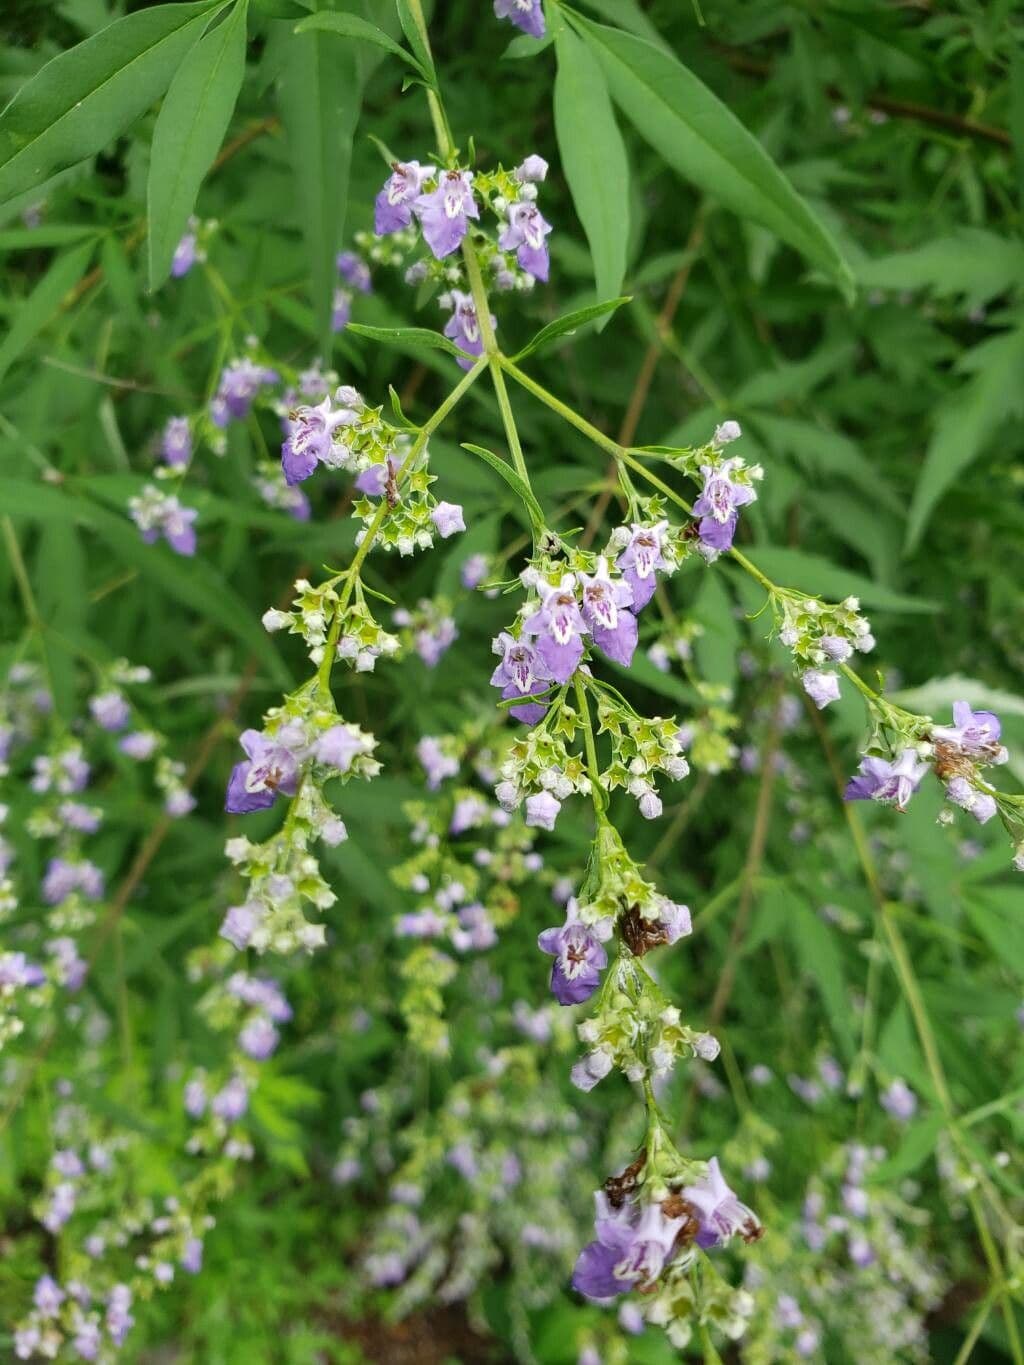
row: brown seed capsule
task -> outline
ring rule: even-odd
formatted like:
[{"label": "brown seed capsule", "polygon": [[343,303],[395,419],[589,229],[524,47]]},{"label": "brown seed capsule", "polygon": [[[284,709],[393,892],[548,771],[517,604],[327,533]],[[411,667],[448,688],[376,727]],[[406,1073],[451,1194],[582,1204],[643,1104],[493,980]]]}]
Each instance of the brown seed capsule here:
[{"label": "brown seed capsule", "polygon": [[646,919],[641,913],[638,905],[634,905],[620,917],[619,926],[623,938],[633,954],[638,957],[644,956],[650,949],[668,942],[666,929],[657,922]]}]

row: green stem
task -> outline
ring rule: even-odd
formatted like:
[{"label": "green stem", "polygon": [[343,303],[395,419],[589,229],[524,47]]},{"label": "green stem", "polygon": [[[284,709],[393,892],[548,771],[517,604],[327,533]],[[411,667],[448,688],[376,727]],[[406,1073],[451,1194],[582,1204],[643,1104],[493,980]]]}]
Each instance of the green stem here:
[{"label": "green stem", "polygon": [[[39,612],[25,563],[11,517],[4,515],[0,524],[30,631],[37,636],[42,660],[50,692],[56,706],[58,698],[54,683],[45,624]],[[63,719],[54,711],[54,720],[63,727]]]},{"label": "green stem", "polygon": [[576,670],[573,678],[575,693],[583,730],[588,772],[591,784],[591,794],[598,826],[607,823],[607,818],[605,813],[606,799],[600,780],[600,770],[597,757],[596,746],[589,706],[580,671]]}]

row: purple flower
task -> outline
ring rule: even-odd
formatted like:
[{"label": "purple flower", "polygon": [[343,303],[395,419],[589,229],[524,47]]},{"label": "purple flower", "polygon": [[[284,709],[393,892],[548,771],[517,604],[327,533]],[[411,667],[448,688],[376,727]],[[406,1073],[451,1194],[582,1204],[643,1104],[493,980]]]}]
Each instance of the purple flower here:
[{"label": "purple flower", "polygon": [[544,158],[536,154],[532,154],[524,159],[520,166],[516,168],[514,174],[519,183],[535,183],[544,181],[548,171],[548,164]]},{"label": "purple flower", "polygon": [[486,554],[478,553],[469,557],[462,565],[460,571],[460,579],[462,586],[468,590],[472,590],[478,587],[486,578],[489,572],[489,562]]},{"label": "purple flower", "polygon": [[331,727],[320,736],[313,747],[314,756],[319,763],[335,768],[339,773],[348,773],[354,757],[368,751],[367,739],[353,726],[339,724]]},{"label": "purple flower", "polygon": [[[494,642],[494,652],[502,654],[502,660],[491,676],[490,684],[501,688],[503,700],[532,696],[545,692],[555,677],[537,648],[523,640],[516,641],[508,632],[502,632]],[[547,702],[532,700],[523,704],[508,708],[512,716],[530,725],[536,724],[546,713]]]},{"label": "purple flower", "polygon": [[378,236],[391,234],[409,226],[411,222],[413,204],[420,194],[423,183],[436,173],[432,165],[421,166],[416,160],[407,163],[393,162],[392,173],[375,200],[375,231]]},{"label": "purple flower", "polygon": [[440,740],[431,736],[424,736],[416,746],[417,756],[426,773],[428,790],[437,791],[444,779],[456,775],[459,770],[459,763],[457,758],[444,752]]},{"label": "purple flower", "polygon": [[238,1043],[242,1051],[255,1060],[265,1060],[272,1055],[278,1044],[280,1036],[270,1019],[264,1014],[260,1013],[251,1018],[239,1034]]},{"label": "purple flower", "polygon": [[572,676],[582,657],[584,647],[582,637],[587,628],[576,599],[576,575],[567,572],[556,587],[545,581],[538,584],[542,599],[539,607],[522,625],[522,635],[537,636],[537,651],[555,681],[565,683]]},{"label": "purple flower", "polygon": [[181,1267],[191,1274],[199,1274],[202,1268],[203,1244],[201,1238],[193,1237],[187,1241],[181,1257]]},{"label": "purple flower", "polygon": [[111,732],[119,731],[125,728],[130,718],[130,708],[124,696],[119,692],[114,690],[93,696],[89,702],[89,710],[94,720],[104,729]]},{"label": "purple flower", "polygon": [[696,1240],[698,1245],[706,1249],[726,1243],[735,1235],[740,1235],[747,1242],[757,1240],[764,1229],[754,1213],[741,1202],[722,1177],[717,1157],[708,1162],[708,1175],[697,1183],[682,1190],[681,1195],[696,1211],[700,1225]]},{"label": "purple flower", "polygon": [[1004,752],[1000,747],[1001,724],[996,714],[986,711],[973,712],[967,701],[958,701],[953,704],[953,725],[947,727],[937,726],[932,728],[931,736],[934,740],[956,747],[964,754],[976,758],[985,758],[991,761],[1004,761]]},{"label": "purple flower", "polygon": [[868,756],[861,760],[858,774],[848,782],[844,795],[844,801],[873,800],[894,806],[899,810],[904,810],[928,769],[928,764],[919,760],[915,750],[908,748],[903,750],[896,762],[891,762],[876,756]]},{"label": "purple flower", "polygon": [[977,790],[968,779],[962,776],[955,776],[946,783],[946,797],[953,803],[973,815],[979,824],[984,824],[997,814],[998,806],[995,797]]},{"label": "purple flower", "polygon": [[347,327],[351,317],[352,294],[349,290],[339,287],[333,292],[332,305],[331,328],[333,333],[341,332]]},{"label": "purple flower", "polygon": [[190,271],[198,258],[196,234],[192,231],[188,231],[180,238],[173,255],[171,269],[171,275],[176,278],[182,277]]},{"label": "purple flower", "polygon": [[33,1301],[41,1317],[48,1319],[57,1316],[61,1305],[66,1297],[64,1292],[53,1278],[49,1274],[45,1274],[37,1280],[33,1294]]},{"label": "purple flower", "polygon": [[508,220],[499,237],[499,246],[506,251],[515,250],[519,267],[543,283],[549,279],[549,250],[545,239],[552,230],[532,200],[525,199],[510,204],[507,210]]},{"label": "purple flower", "polygon": [[354,482],[355,488],[368,496],[379,497],[385,495],[389,478],[393,478],[396,470],[395,462],[390,457],[387,461],[372,465],[359,473]]},{"label": "purple flower", "polygon": [[228,813],[247,813],[272,806],[279,792],[292,797],[297,790],[300,737],[292,733],[290,726],[283,726],[275,737],[249,728],[240,735],[240,743],[249,760],[235,764],[227,787],[225,809]]},{"label": "purple flower", "polygon": [[234,1122],[243,1117],[248,1108],[248,1092],[244,1079],[235,1075],[213,1098],[210,1106],[213,1113],[227,1122]]},{"label": "purple flower", "polygon": [[[471,296],[454,288],[450,293],[453,311],[444,329],[444,335],[455,342],[462,350],[473,356],[480,356],[483,352],[483,342],[481,336],[477,311]],[[463,357],[458,357],[457,362],[461,368],[468,371],[472,366],[472,361]],[[497,325],[497,320],[492,314],[491,319],[492,328]]]},{"label": "purple flower", "polygon": [[204,1081],[195,1077],[186,1084],[183,1096],[183,1105],[187,1114],[193,1118],[199,1118],[205,1113],[208,1102],[208,1098]]},{"label": "purple flower", "polygon": [[840,685],[838,676],[835,672],[813,669],[806,669],[801,676],[801,682],[805,690],[818,709],[822,709],[840,697]]},{"label": "purple flower", "polygon": [[154,544],[162,534],[174,552],[191,557],[196,551],[196,532],[193,524],[199,514],[195,509],[183,507],[175,496],[167,495],[149,484],[139,496],[131,499],[129,503],[130,514],[140,530],[143,540],[148,544]]},{"label": "purple flower", "polygon": [[637,613],[650,601],[655,589],[655,570],[663,571],[669,567],[662,554],[662,537],[668,526],[667,520],[647,525],[633,523],[630,528],[630,541],[615,562],[633,591],[633,610]]},{"label": "purple flower", "polygon": [[60,858],[54,858],[49,861],[42,885],[41,894],[47,904],[58,905],[75,891],[79,891],[89,899],[97,900],[103,897],[104,885],[103,873],[89,861],[70,862]]},{"label": "purple flower", "polygon": [[713,549],[720,551],[731,548],[738,517],[738,508],[755,500],[756,492],[747,484],[735,482],[730,475],[743,463],[738,459],[730,459],[717,466],[701,465],[704,482],[702,491],[693,508],[694,514],[700,518],[698,533],[703,543]]},{"label": "purple flower", "polygon": [[907,1122],[913,1117],[917,1109],[917,1097],[911,1088],[900,1078],[896,1078],[880,1096],[880,1102],[883,1108],[894,1118],[901,1122]]},{"label": "purple flower", "polygon": [[584,1248],[577,1259],[572,1278],[572,1287],[589,1299],[606,1300],[635,1288],[648,1288],[656,1282],[666,1264],[672,1259],[676,1238],[684,1223],[684,1218],[666,1218],[659,1203],[627,1203],[617,1210],[612,1208],[603,1192],[595,1194],[595,1239]]},{"label": "purple flower", "polygon": [[219,931],[219,935],[227,940],[240,952],[248,947],[256,930],[266,915],[266,910],[262,903],[255,901],[248,901],[241,905],[229,907]]},{"label": "purple flower", "polygon": [[416,629],[413,634],[413,645],[420,658],[428,668],[436,667],[445,653],[458,636],[458,630],[452,617],[443,616]]},{"label": "purple flower", "polygon": [[183,467],[189,463],[192,453],[192,443],[188,417],[171,417],[164,427],[161,440],[161,455],[166,464],[173,467]]},{"label": "purple flower", "polygon": [[430,516],[434,525],[442,539],[446,539],[455,534],[466,530],[462,505],[441,501],[432,510]]},{"label": "purple flower", "polygon": [[551,990],[562,1006],[578,1004],[589,998],[598,987],[601,972],[607,964],[607,953],[602,945],[611,935],[614,926],[609,916],[590,926],[580,920],[578,904],[571,898],[567,905],[565,924],[546,930],[538,936],[538,945],[543,952],[554,957],[551,974]]},{"label": "purple flower", "polygon": [[581,613],[596,645],[611,659],[626,666],[630,664],[637,644],[638,632],[636,617],[628,608],[633,603],[633,589],[625,579],[612,580],[609,575],[607,560],[602,556],[597,562],[595,573],[592,577],[581,572],[582,598]]},{"label": "purple flower", "polygon": [[211,404],[211,418],[216,426],[225,427],[231,419],[242,419],[247,416],[253,401],[261,388],[278,382],[280,375],[271,368],[259,365],[249,356],[228,363],[221,375],[217,392]]},{"label": "purple flower", "polygon": [[128,756],[137,761],[143,761],[151,757],[158,745],[158,737],[151,732],[138,731],[125,736],[119,741],[118,748]]},{"label": "purple flower", "polygon": [[527,798],[525,821],[527,826],[542,828],[549,831],[553,829],[562,804],[548,791],[543,791]]},{"label": "purple flower", "polygon": [[117,1283],[111,1291],[107,1301],[106,1320],[106,1327],[115,1344],[120,1346],[134,1322],[129,1310],[132,1303],[132,1290],[126,1285]]},{"label": "purple flower", "polygon": [[472,193],[473,172],[467,171],[447,170],[440,174],[438,186],[433,192],[421,195],[415,200],[414,207],[420,222],[425,240],[436,258],[442,260],[457,249],[468,231],[468,219],[479,219],[479,211]]},{"label": "purple flower", "polygon": [[286,483],[290,486],[309,478],[319,462],[331,467],[340,462],[333,452],[333,433],[338,427],[351,425],[358,420],[358,412],[348,407],[336,408],[328,396],[319,405],[299,407],[290,417],[291,431],[281,448],[282,466]]},{"label": "purple flower", "polygon": [[509,20],[526,34],[538,39],[545,37],[546,29],[542,0],[494,0],[494,12],[497,18]]},{"label": "purple flower", "polygon": [[370,294],[372,290],[371,276],[368,265],[352,251],[343,251],[336,257],[336,267],[343,279],[352,287],[365,294]]},{"label": "purple flower", "polygon": [[0,990],[17,987],[36,987],[44,984],[46,979],[44,971],[37,965],[29,961],[22,951],[0,952]]}]

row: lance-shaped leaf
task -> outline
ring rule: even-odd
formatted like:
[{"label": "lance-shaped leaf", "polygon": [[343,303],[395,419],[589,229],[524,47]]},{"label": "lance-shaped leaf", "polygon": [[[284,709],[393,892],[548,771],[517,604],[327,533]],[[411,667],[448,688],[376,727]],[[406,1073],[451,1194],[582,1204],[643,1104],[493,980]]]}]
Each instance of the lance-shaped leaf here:
[{"label": "lance-shaped leaf", "polygon": [[124,17],[46,64],[17,94],[0,116],[0,203],[43,182],[54,173],[97,153],[123,132],[165,91],[178,65],[209,20],[228,0],[204,0],[200,3],[162,4]]},{"label": "lance-shaped leaf", "polygon": [[324,352],[329,354],[332,302],[336,279],[335,259],[344,226],[353,135],[361,101],[361,90],[355,46],[344,45],[323,30],[288,36],[285,60],[277,91],[294,170],[300,216],[307,246],[311,281],[311,295],[317,318],[318,335]]},{"label": "lance-shaped leaf", "polygon": [[741,216],[763,224],[832,276],[846,295],[852,294],[852,276],[833,238],[755,138],[716,95],[674,57],[640,37],[577,17],[575,22],[603,67],[614,99],[644,137],[676,171]]},{"label": "lance-shaped leaf", "polygon": [[84,273],[94,250],[95,242],[91,240],[68,251],[56,259],[20,306],[9,330],[0,347],[0,379],[4,376],[11,365],[54,316],[68,292],[76,285]]},{"label": "lance-shaped leaf", "polygon": [[482,458],[514,489],[521,501],[535,533],[539,534],[545,530],[545,520],[543,510],[531,490],[516,470],[504,460],[493,452],[475,444],[463,443],[463,448]]},{"label": "lance-shaped leaf", "polygon": [[296,27],[296,33],[300,34],[316,30],[371,43],[404,61],[426,80],[426,75],[415,58],[388,34],[375,25],[357,15],[333,11],[322,11],[307,18]]},{"label": "lance-shaped leaf", "polygon": [[392,328],[350,323],[346,329],[347,333],[361,336],[387,344],[417,347],[442,350],[457,358],[475,360],[476,358],[463,351],[444,335],[430,329],[414,327],[404,327]]},{"label": "lance-shaped leaf", "polygon": [[617,298],[586,306],[563,316],[546,325],[530,341],[513,359],[518,361],[546,346],[561,336],[570,336],[587,323],[606,316],[632,300],[630,296],[621,296]]},{"label": "lance-shaped leaf", "polygon": [[598,295],[606,298],[618,295],[625,272],[629,227],[629,170],[625,149],[601,66],[586,45],[573,33],[559,16],[553,19],[558,67],[554,90],[554,120],[562,167],[590,247]]},{"label": "lance-shaped leaf", "polygon": [[154,289],[164,282],[169,273],[175,248],[186,228],[200,185],[220,147],[232,115],[244,75],[246,39],[247,0],[240,0],[224,22],[201,38],[182,63],[169,88],[154,130],[148,183],[149,255],[149,289]]}]

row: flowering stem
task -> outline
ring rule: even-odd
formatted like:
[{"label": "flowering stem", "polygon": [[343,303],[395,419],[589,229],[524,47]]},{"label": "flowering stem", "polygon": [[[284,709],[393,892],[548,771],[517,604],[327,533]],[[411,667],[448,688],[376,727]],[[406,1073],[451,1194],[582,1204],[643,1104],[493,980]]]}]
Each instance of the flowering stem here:
[{"label": "flowering stem", "polygon": [[574,673],[573,679],[580,719],[583,730],[588,772],[591,784],[591,794],[598,826],[608,823],[605,812],[606,798],[601,785],[600,774],[589,704],[579,670]]}]

